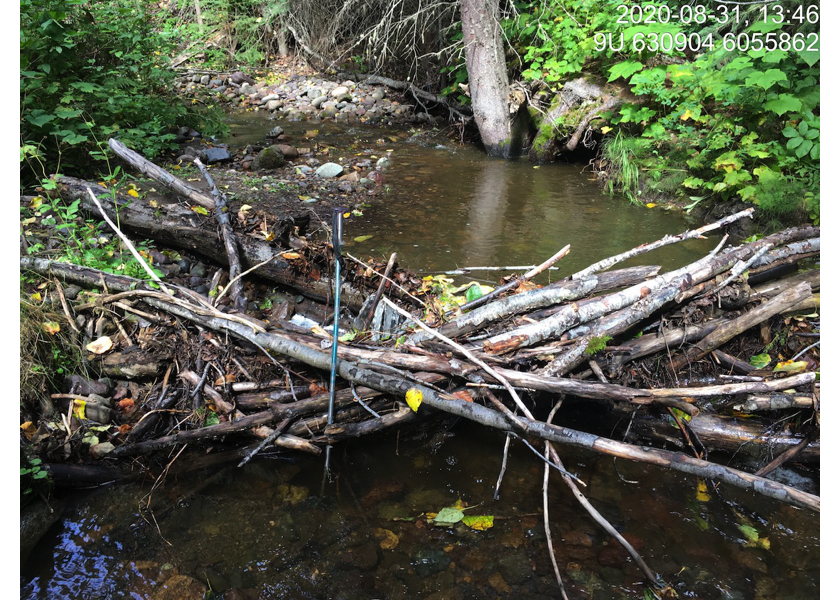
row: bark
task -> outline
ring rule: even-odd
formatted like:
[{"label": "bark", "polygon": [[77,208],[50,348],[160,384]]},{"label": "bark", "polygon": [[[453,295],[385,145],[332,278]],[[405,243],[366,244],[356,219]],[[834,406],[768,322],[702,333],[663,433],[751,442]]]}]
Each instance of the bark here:
[{"label": "bark", "polygon": [[509,88],[499,13],[499,4],[490,0],[460,0],[464,46],[474,115],[485,150],[489,156],[509,158],[520,153],[523,142],[523,131],[518,118],[511,114],[508,100]]}]

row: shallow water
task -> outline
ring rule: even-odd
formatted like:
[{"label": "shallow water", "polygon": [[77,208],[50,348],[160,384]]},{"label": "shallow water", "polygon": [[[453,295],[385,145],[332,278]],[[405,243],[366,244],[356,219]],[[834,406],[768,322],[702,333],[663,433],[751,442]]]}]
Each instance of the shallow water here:
[{"label": "shallow water", "polygon": [[[186,574],[219,593],[232,589],[244,591],[240,598],[558,598],[542,521],[543,463],[520,442],[514,443],[499,501],[493,499],[505,436],[462,423],[448,437],[416,428],[338,446],[333,453],[335,479],[320,496],[323,458],[280,456],[256,460],[242,469],[228,468],[169,479],[152,494],[153,513],[146,512],[150,485],[117,487],[80,495],[22,567],[21,598],[150,598]],[[502,162],[427,134],[360,127],[339,130],[334,124],[281,123],[293,144],[305,130],[319,129],[318,141],[336,146],[339,156],[390,157],[387,193],[372,198],[363,215],[345,223],[347,251],[357,256],[386,256],[396,250],[403,265],[417,271],[434,272],[464,267],[538,264],[568,243],[573,251],[550,277],[561,277],[601,259],[695,226],[680,214],[630,206],[626,201],[605,196],[579,165],[547,165],[536,168],[524,161]],[[707,503],[699,500],[696,478],[566,448],[560,450],[566,466],[587,484],[585,492],[596,507],[632,541],[653,570],[674,587],[681,598],[759,598],[810,599],[819,595],[819,516],[723,486]],[[638,569],[581,508],[555,473],[549,490],[551,527],[559,566],[571,598],[642,598],[645,583]],[[494,526],[485,531],[431,525],[419,515],[453,505],[459,499],[471,507],[466,514],[495,516]],[[682,266],[709,250],[718,240],[710,238],[667,247],[629,264],[660,264],[667,269]],[[231,144],[257,143],[275,123],[253,114],[236,116]],[[473,273],[470,277],[497,282],[500,273]],[[747,528],[756,530],[759,541],[749,546]],[[365,242],[352,242],[361,235],[374,236]]]}]

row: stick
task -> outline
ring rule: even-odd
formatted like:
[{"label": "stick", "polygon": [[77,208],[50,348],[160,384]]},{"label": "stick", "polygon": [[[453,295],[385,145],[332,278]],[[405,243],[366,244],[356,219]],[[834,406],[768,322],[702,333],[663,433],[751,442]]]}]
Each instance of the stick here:
[{"label": "stick", "polygon": [[371,305],[366,311],[364,315],[359,315],[362,319],[362,327],[359,329],[367,330],[374,316],[376,308],[384,291],[385,286],[388,280],[396,261],[397,253],[393,252],[390,257]]},{"label": "stick", "polygon": [[704,234],[746,217],[752,217],[755,208],[749,208],[745,210],[694,230],[689,230],[676,236],[668,235],[657,241],[650,244],[643,244],[633,249],[618,255],[605,259],[586,268],[570,276],[574,280],[606,269],[620,262],[643,253],[686,240],[703,237]]},{"label": "stick", "polygon": [[104,220],[114,231],[120,238],[135,258],[149,275],[151,279],[158,283],[162,289],[171,295],[173,293],[160,279],[148,265],[142,257],[137,251],[132,243],[110,219],[104,210],[101,204],[88,186],[87,190],[92,200],[99,210]]},{"label": "stick", "polygon": [[522,277],[516,278],[508,283],[497,288],[491,292],[461,306],[459,310],[463,311],[470,310],[479,306],[485,304],[491,300],[531,279],[540,273],[549,268],[558,261],[569,253],[570,249],[570,245],[566,245],[561,250],[538,266],[525,273]]},{"label": "stick", "polygon": [[[239,250],[236,236],[232,229],[226,210],[226,198],[218,189],[211,175],[200,159],[196,158],[194,162],[202,173],[211,190],[214,201],[214,210],[217,221],[221,229],[225,248],[227,254],[235,309],[244,312],[247,301],[244,295],[240,276],[242,269],[239,258]],[[218,305],[222,295],[216,297],[215,305]]]}]

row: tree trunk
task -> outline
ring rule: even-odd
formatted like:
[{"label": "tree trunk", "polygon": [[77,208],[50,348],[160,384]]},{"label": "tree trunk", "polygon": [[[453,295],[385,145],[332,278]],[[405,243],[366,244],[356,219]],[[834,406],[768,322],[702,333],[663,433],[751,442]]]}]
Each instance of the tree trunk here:
[{"label": "tree trunk", "polygon": [[521,153],[524,128],[516,114],[511,114],[508,100],[509,88],[500,22],[498,2],[491,0],[461,0],[462,25],[468,75],[474,115],[485,150],[489,156],[509,158]]}]

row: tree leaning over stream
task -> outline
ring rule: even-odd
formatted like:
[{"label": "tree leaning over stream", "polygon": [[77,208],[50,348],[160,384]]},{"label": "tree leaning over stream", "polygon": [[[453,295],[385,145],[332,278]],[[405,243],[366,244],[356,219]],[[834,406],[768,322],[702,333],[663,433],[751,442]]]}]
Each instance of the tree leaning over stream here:
[{"label": "tree leaning over stream", "polygon": [[499,4],[491,0],[460,0],[465,55],[474,117],[487,155],[508,158],[518,155],[522,149],[524,129],[517,106],[512,113],[509,101],[509,84],[500,23]]}]

